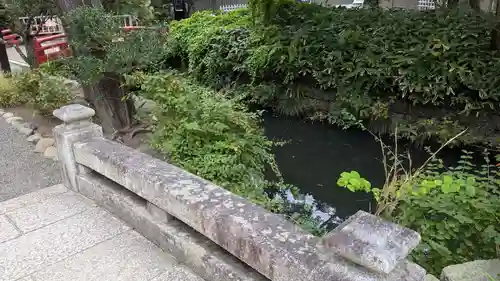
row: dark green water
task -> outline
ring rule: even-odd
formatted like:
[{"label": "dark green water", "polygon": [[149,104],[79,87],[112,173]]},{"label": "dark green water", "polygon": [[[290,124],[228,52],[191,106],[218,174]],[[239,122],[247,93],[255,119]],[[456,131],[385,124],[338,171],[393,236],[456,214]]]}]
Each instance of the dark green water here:
[{"label": "dark green water", "polygon": [[[339,222],[361,210],[369,211],[375,207],[371,195],[364,193],[353,193],[344,188],[338,187],[336,183],[340,174],[345,171],[357,171],[374,186],[382,186],[385,178],[381,161],[382,157],[380,145],[369,133],[358,130],[345,130],[331,125],[318,122],[313,122],[293,117],[279,116],[269,111],[263,115],[265,132],[267,137],[276,141],[288,141],[286,145],[274,149],[278,165],[285,182],[297,186],[304,195],[300,198],[294,198],[290,193],[287,199],[291,202],[297,200],[308,203],[313,205],[315,209],[314,216],[318,216],[324,221],[332,217],[334,222]],[[418,167],[430,156],[421,148],[411,148],[413,167]],[[456,162],[461,154],[459,150],[447,150],[440,155],[446,164]]]}]

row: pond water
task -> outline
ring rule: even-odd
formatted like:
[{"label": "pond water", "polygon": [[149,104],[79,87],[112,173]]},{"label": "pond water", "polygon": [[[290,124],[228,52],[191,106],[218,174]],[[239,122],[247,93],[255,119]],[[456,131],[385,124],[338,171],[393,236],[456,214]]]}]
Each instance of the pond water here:
[{"label": "pond water", "polygon": [[[289,193],[287,198],[291,203],[299,199],[314,205],[314,216],[318,216],[324,221],[330,219],[334,226],[360,210],[369,211],[376,206],[368,193],[352,192],[336,184],[340,174],[345,171],[357,171],[374,186],[382,186],[385,179],[382,162],[382,155],[380,145],[369,133],[357,129],[345,130],[332,125],[290,117],[275,115],[271,110],[264,113],[263,123],[267,137],[276,141],[288,141],[285,145],[274,149],[277,162],[285,182],[297,186],[306,197],[300,198],[295,198]],[[422,163],[430,156],[423,149],[412,148],[412,154],[413,168]],[[448,150],[441,153],[441,158],[447,163],[455,162],[459,157],[460,153],[456,150]]]}]

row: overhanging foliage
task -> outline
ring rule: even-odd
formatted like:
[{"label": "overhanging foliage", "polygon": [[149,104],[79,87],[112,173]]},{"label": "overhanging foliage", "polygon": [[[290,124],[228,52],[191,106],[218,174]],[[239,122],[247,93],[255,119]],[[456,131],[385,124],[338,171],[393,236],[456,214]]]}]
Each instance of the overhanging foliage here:
[{"label": "overhanging foliage", "polygon": [[250,11],[245,9],[215,16],[208,12],[200,12],[189,19],[172,24],[168,48],[168,58],[173,62],[180,60],[187,62],[189,72],[203,82],[219,88],[236,84],[241,87],[237,92],[266,106],[276,107],[285,113],[303,115],[324,120],[346,127],[356,125],[359,119],[366,120],[381,131],[390,132],[396,123],[403,127],[403,135],[416,140],[433,136],[443,141],[466,127],[472,127],[461,141],[470,144],[498,145],[499,141],[498,115],[494,113],[499,106],[500,89],[500,57],[497,51],[491,49],[491,31],[496,22],[490,15],[469,11],[450,10],[416,11],[372,9],[350,10],[339,8],[329,8],[311,4],[279,1],[268,24],[253,24]]}]

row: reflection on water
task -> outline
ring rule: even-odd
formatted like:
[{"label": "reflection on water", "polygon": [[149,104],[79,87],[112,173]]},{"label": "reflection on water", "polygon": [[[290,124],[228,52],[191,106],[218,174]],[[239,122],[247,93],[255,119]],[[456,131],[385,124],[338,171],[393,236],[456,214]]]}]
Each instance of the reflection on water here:
[{"label": "reflection on water", "polygon": [[303,205],[307,205],[312,207],[312,216],[317,219],[323,223],[327,223],[333,226],[340,224],[344,220],[336,215],[336,209],[326,204],[315,199],[312,195],[308,194],[299,196],[301,197],[296,199],[290,191],[286,191],[285,198],[290,204]]}]

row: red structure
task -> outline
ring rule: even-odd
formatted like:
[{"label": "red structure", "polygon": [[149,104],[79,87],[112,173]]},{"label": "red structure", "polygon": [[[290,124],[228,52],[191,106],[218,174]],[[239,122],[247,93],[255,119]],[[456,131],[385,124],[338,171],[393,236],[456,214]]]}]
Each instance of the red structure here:
[{"label": "red structure", "polygon": [[3,40],[6,41],[7,45],[7,47],[10,47],[14,45],[19,45],[21,40],[21,37],[18,35],[17,34],[13,34],[11,30],[10,29],[6,29],[1,31],[2,33]]},{"label": "red structure", "polygon": [[57,35],[52,35],[40,37],[36,37],[33,42],[34,46],[34,50],[35,60],[36,64],[39,65],[48,61],[54,60],[63,57],[67,57],[71,56],[71,51],[68,44],[66,34],[55,34]]},{"label": "red structure", "polygon": [[[72,55],[68,42],[66,34],[64,33],[61,21],[57,18],[51,18],[50,21],[44,21],[36,16],[32,25],[32,34],[37,34],[33,41],[35,64],[39,65],[49,61],[55,60],[62,57],[68,57]],[[139,26],[139,22],[135,17],[128,15],[122,15],[120,16],[116,16],[119,25],[122,25],[125,32],[141,29],[146,27]],[[18,34],[12,34],[11,30],[7,29],[2,31],[4,40],[8,43],[8,47],[20,44],[22,39]],[[24,23],[28,20],[27,16],[19,19]],[[168,30],[166,30],[161,33],[168,32]]]}]

